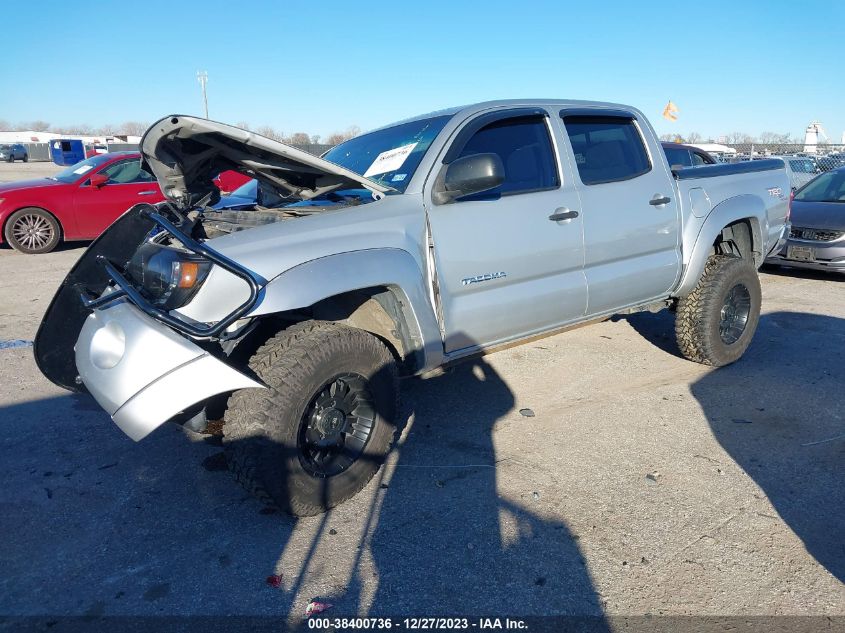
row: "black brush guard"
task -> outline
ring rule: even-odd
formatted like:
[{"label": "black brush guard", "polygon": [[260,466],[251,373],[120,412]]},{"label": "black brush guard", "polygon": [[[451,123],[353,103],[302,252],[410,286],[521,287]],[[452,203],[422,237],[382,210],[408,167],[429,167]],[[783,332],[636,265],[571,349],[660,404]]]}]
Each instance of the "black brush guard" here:
[{"label": "black brush guard", "polygon": [[[75,265],[62,283],[46,312],[35,339],[34,352],[36,362],[41,372],[55,384],[71,391],[84,391],[84,385],[78,382],[75,360],[74,346],[84,322],[91,311],[122,299],[128,300],[149,316],[187,335],[200,338],[213,338],[251,310],[255,305],[266,282],[249,270],[194,239],[162,215],[150,204],[141,204],[131,208],[94,241]],[[136,289],[120,270],[156,226],[169,233],[189,251],[211,261],[244,281],[249,288],[249,298],[220,320],[210,325],[184,321],[153,305]],[[113,285],[116,289],[104,295],[105,290]]]}]

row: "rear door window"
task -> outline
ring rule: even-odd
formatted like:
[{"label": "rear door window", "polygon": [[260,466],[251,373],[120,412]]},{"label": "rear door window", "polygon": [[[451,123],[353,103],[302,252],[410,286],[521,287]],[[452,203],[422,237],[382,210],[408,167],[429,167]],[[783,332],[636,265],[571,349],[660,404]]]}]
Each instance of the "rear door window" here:
[{"label": "rear door window", "polygon": [[572,146],[580,178],[584,184],[591,185],[629,180],[647,173],[651,170],[651,164],[640,133],[632,119],[614,116],[564,115],[563,121]]},{"label": "rear door window", "polygon": [[467,142],[460,153],[460,157],[483,153],[494,153],[499,156],[505,169],[505,182],[494,190],[471,196],[464,197],[460,200],[480,199],[498,195],[510,195],[557,188],[560,184],[553,147],[545,117],[538,116],[508,118],[494,122],[476,132]]}]

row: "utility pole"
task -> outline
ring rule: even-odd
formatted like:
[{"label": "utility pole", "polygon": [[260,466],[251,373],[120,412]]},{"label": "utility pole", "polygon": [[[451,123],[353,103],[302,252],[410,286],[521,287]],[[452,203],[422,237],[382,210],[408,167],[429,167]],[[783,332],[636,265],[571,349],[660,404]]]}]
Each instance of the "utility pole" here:
[{"label": "utility pole", "polygon": [[205,118],[209,119],[208,110],[207,94],[206,87],[208,79],[208,75],[207,71],[197,71],[197,78],[201,86],[204,106]]}]

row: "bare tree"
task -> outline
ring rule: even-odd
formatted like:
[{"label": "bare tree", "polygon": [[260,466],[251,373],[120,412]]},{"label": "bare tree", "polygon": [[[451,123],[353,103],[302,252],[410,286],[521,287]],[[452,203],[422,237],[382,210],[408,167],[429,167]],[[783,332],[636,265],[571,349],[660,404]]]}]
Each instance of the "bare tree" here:
[{"label": "bare tree", "polygon": [[93,128],[87,124],[74,124],[76,125],[63,126],[56,128],[56,131],[63,134],[86,136],[93,135]]},{"label": "bare tree", "polygon": [[675,133],[666,133],[659,136],[659,140],[666,142],[682,142],[684,138]]},{"label": "bare tree", "polygon": [[0,119],[0,131],[6,131],[11,129],[11,127],[8,121]]},{"label": "bare tree", "polygon": [[753,143],[758,142],[756,138],[746,133],[737,132],[733,132],[725,136],[726,137],[728,144],[742,144]]},{"label": "bare tree", "polygon": [[320,142],[320,138],[321,139],[320,135],[316,134],[315,135],[311,135],[310,139],[311,143],[316,145],[321,143]]},{"label": "bare tree", "polygon": [[294,145],[308,145],[310,142],[310,137],[307,133],[301,132],[296,132],[290,136],[285,138],[284,142]]},{"label": "bare tree", "polygon": [[690,132],[686,137],[686,143],[700,143],[703,139],[702,135],[696,132]]},{"label": "bare tree", "polygon": [[352,125],[343,132],[335,132],[332,134],[325,140],[326,144],[335,145],[359,135],[361,131],[360,127],[356,125]]},{"label": "bare tree", "polygon": [[788,133],[763,132],[759,137],[760,143],[773,144],[793,144],[799,142]]},{"label": "bare tree", "polygon": [[236,127],[249,131],[251,129],[249,124],[245,121],[241,121],[236,124]]},{"label": "bare tree", "polygon": [[133,136],[141,136],[148,129],[149,125],[148,123],[135,121],[128,121],[120,124],[119,133],[121,134]]},{"label": "bare tree", "polygon": [[29,123],[25,129],[42,132],[50,129],[50,123],[45,121],[35,120]]},{"label": "bare tree", "polygon": [[283,138],[283,134],[281,132],[277,132],[274,128],[268,125],[262,125],[255,130],[257,134],[276,140],[280,140]]}]

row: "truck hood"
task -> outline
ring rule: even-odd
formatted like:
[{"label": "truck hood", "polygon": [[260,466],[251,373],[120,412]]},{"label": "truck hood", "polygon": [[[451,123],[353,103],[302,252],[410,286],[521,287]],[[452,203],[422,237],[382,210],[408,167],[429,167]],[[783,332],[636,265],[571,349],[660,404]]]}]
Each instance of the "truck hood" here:
[{"label": "truck hood", "polygon": [[213,180],[221,171],[234,170],[258,179],[278,189],[281,194],[293,200],[308,199],[341,188],[363,188],[382,194],[392,190],[352,171],[293,147],[242,129],[200,118],[182,115],[170,115],[154,123],[144,134],[140,147],[143,162],[156,177],[165,196],[180,208],[188,208],[199,203],[214,204],[219,200],[220,193]]}]

